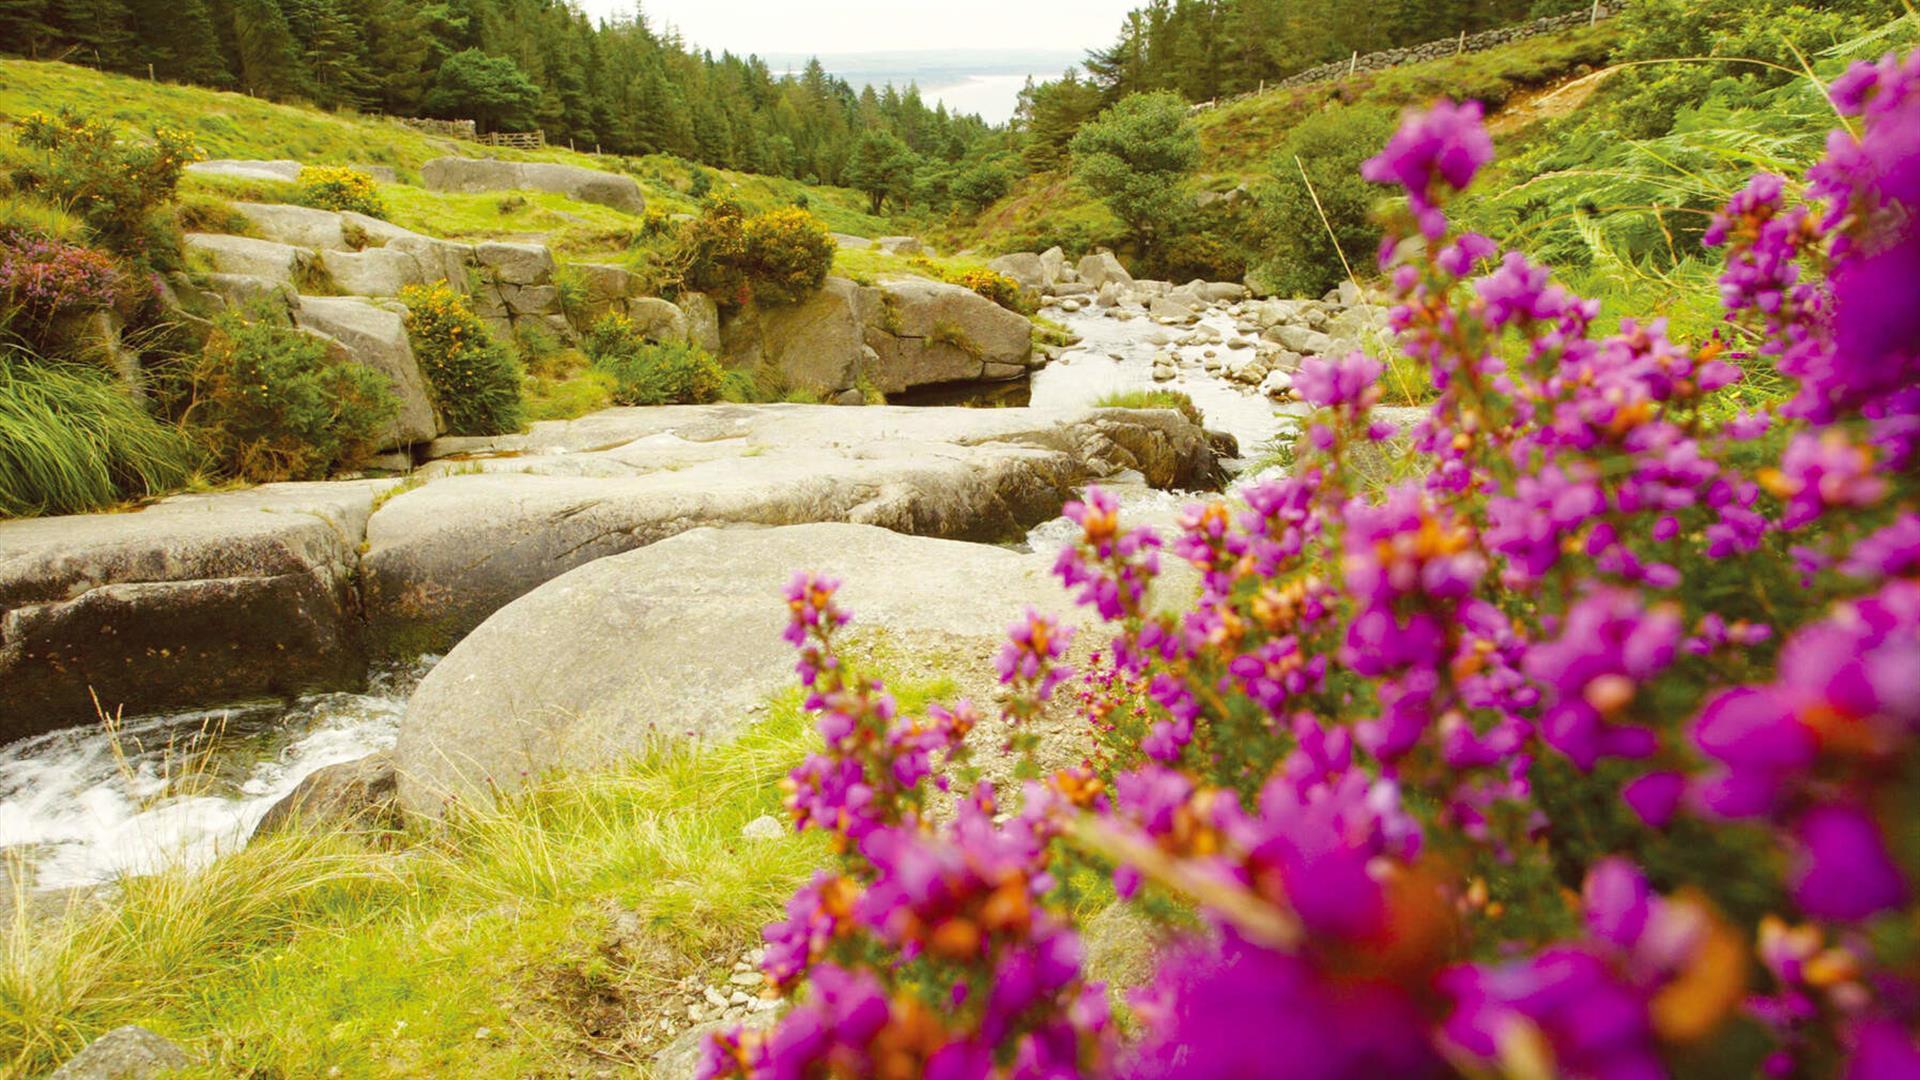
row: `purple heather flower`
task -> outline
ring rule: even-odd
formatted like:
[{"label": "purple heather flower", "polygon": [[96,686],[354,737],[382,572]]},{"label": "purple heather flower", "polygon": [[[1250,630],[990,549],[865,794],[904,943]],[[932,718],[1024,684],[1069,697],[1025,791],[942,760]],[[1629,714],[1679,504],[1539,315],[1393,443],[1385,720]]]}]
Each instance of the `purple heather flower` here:
[{"label": "purple heather flower", "polygon": [[1437,240],[1446,233],[1446,220],[1439,207],[1442,186],[1459,192],[1467,188],[1479,170],[1493,159],[1493,144],[1482,123],[1483,111],[1480,103],[1471,101],[1461,106],[1443,100],[1424,112],[1410,109],[1383,151],[1363,164],[1362,175],[1374,183],[1397,184],[1406,190],[1422,231],[1429,240]]},{"label": "purple heather flower", "polygon": [[1304,360],[1294,378],[1294,388],[1306,402],[1320,408],[1349,407],[1362,410],[1371,404],[1370,395],[1384,369],[1385,365],[1361,352],[1355,351],[1339,359],[1315,357]]},{"label": "purple heather flower", "polygon": [[1858,921],[1905,904],[1911,895],[1909,886],[1887,850],[1881,832],[1870,816],[1855,807],[1829,806],[1814,809],[1802,817],[1793,830],[1799,854],[1792,875],[1792,896],[1803,911],[1816,918],[1848,922]]}]

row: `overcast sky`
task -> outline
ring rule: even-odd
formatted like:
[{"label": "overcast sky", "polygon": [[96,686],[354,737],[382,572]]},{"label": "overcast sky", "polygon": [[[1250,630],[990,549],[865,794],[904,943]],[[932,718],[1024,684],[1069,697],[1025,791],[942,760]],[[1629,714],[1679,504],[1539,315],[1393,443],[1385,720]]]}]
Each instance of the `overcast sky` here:
[{"label": "overcast sky", "polygon": [[[1143,0],[965,0],[931,3],[908,0],[644,0],[641,6],[651,26],[676,25],[687,39],[703,48],[747,53],[839,53],[902,49],[975,49],[980,48],[1083,49],[1110,43],[1124,14]],[[594,17],[632,11],[633,0],[580,0]]]}]

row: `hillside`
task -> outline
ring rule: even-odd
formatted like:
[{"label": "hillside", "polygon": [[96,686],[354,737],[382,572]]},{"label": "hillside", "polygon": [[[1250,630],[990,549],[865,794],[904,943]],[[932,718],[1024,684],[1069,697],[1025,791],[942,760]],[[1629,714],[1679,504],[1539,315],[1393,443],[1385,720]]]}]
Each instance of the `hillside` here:
[{"label": "hillside", "polygon": [[[136,131],[165,126],[185,131],[210,158],[293,159],[308,163],[366,164],[393,167],[409,187],[418,183],[420,166],[432,159],[450,155],[495,157],[507,160],[545,161],[627,173],[640,183],[651,205],[672,214],[697,209],[698,199],[689,194],[695,171],[707,171],[715,185],[756,210],[788,205],[801,198],[835,230],[869,236],[885,232],[884,222],[865,213],[866,198],[856,192],[763,175],[705,168],[665,154],[631,157],[574,152],[559,146],[531,152],[491,147],[430,136],[385,118],[273,103],[243,94],[137,79],[64,63],[0,60],[0,123],[11,123],[29,112],[67,110]],[[530,214],[527,220],[511,221],[455,198],[443,218],[458,235],[539,231],[581,223]],[[609,226],[608,216],[585,204],[557,205],[543,199],[541,209],[586,217],[589,224]],[[404,214],[419,198],[404,190],[396,196]]]},{"label": "hillside", "polygon": [[[1193,114],[1202,152],[1201,164],[1186,185],[1198,201],[1205,193],[1222,194],[1270,180],[1291,181],[1291,168],[1277,169],[1273,157],[1307,118],[1352,109],[1397,109],[1443,97],[1482,100],[1493,113],[1518,95],[1604,65],[1620,38],[1618,26],[1607,24],[1539,37],[1461,57],[1433,61],[1239,99]],[[992,252],[1040,250],[1058,242],[1072,253],[1095,244],[1115,244],[1122,230],[1109,210],[1062,170],[1027,176],[973,222],[938,233],[948,246]],[[1523,128],[1500,130],[1502,140],[1522,135]]]}]

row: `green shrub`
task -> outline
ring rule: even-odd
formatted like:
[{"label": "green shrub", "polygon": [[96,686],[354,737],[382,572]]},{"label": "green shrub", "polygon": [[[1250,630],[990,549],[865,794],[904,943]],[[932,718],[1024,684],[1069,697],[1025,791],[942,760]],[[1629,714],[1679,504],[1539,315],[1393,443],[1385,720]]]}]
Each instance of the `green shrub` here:
[{"label": "green shrub", "polygon": [[705,404],[721,399],[729,389],[727,374],[714,358],[692,343],[655,343],[647,341],[632,321],[621,313],[609,313],[593,325],[583,346],[595,369],[614,378],[613,400],[621,405],[642,406],[673,404]]},{"label": "green shrub", "polygon": [[674,258],[678,271],[675,287],[708,293],[725,306],[738,307],[757,301],[773,304],[796,303],[819,289],[832,267],[837,248],[826,226],[806,210],[789,207],[748,219],[743,207],[732,199],[718,198],[706,204],[700,217],[684,226]]},{"label": "green shrub", "polygon": [[152,220],[153,211],[174,199],[183,167],[201,156],[186,133],[163,127],[153,128],[151,143],[121,140],[110,125],[63,110],[56,117],[33,112],[19,122],[17,139],[24,148],[45,152],[43,157],[17,165],[12,180],[17,187],[72,209],[82,218],[92,238],[119,254],[170,265],[178,247],[168,247],[169,235]]},{"label": "green shrub", "polygon": [[1023,302],[1019,283],[1010,277],[989,269],[981,268],[964,271],[948,279],[954,284],[958,284],[1007,309],[1024,314],[1028,311]]},{"label": "green shrub", "polygon": [[415,355],[451,434],[474,436],[518,432],[524,425],[523,369],[510,348],[494,339],[460,294],[443,282],[430,287],[408,287],[401,296],[408,309],[406,324]]},{"label": "green shrub", "polygon": [[[1341,254],[1358,264],[1372,264],[1380,233],[1370,214],[1381,190],[1360,177],[1359,165],[1393,134],[1397,120],[1391,109],[1373,106],[1334,108],[1307,118],[1291,132],[1272,162],[1273,179],[1259,195],[1259,219],[1265,242],[1262,260],[1256,272],[1263,282],[1282,295],[1319,297],[1346,277]],[[1312,189],[1302,179],[1302,165]],[[1322,209],[1332,230],[1322,221]]]},{"label": "green shrub", "polygon": [[117,383],[100,372],[76,366],[35,363],[18,354],[0,358],[0,517],[87,512],[127,499],[162,493],[185,483],[199,463],[198,453],[178,431],[154,418]]},{"label": "green shrub", "polygon": [[303,205],[319,209],[338,211],[350,211],[385,220],[389,211],[379,194],[375,180],[366,173],[347,167],[310,166],[302,169],[298,182],[298,201]]},{"label": "green shrub", "polygon": [[833,264],[837,246],[825,225],[804,208],[778,209],[746,221],[744,229],[746,271],[755,299],[763,303],[790,304],[799,302],[820,289]]},{"label": "green shrub", "polygon": [[251,322],[238,312],[219,315],[205,348],[166,389],[186,427],[227,474],[255,482],[322,479],[333,472],[358,467],[381,448],[400,406],[385,375],[368,366],[337,355],[317,338],[261,317]]}]

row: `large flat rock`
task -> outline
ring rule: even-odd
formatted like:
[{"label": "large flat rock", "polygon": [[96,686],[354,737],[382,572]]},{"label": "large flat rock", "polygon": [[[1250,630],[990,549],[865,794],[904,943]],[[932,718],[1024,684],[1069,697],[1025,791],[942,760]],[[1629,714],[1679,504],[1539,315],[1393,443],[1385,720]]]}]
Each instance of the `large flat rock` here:
[{"label": "large flat rock", "polygon": [[358,602],[351,585],[358,551],[379,482],[274,484],[248,491],[175,497],[136,513],[0,521],[0,743],[95,720],[94,696],[107,712],[141,713],[356,686],[366,674]]},{"label": "large flat rock", "polygon": [[645,211],[645,199],[637,182],[628,176],[561,164],[447,157],[431,160],[422,167],[422,181],[429,190],[468,193],[511,190],[528,190],[558,193],[577,200],[605,205],[634,215]]},{"label": "large flat rock", "polygon": [[411,812],[438,815],[449,799],[474,800],[513,790],[548,768],[599,766],[634,753],[658,737],[723,739],[742,730],[756,704],[793,682],[792,648],[779,637],[788,615],[781,591],[796,571],[819,571],[842,580],[841,602],[855,612],[854,632],[910,655],[952,655],[985,667],[1011,624],[1030,606],[1064,610],[1070,601],[1049,573],[1051,558],[982,545],[911,536],[869,526],[824,523],[778,528],[700,529],[574,570],[511,604],[480,627],[431,672],[412,699],[395,752],[402,803]]},{"label": "large flat rock", "polygon": [[711,524],[787,525],[830,520],[873,525],[916,535],[979,541],[1007,540],[1053,515],[1084,483],[1134,469],[1159,488],[1202,488],[1218,482],[1215,460],[1204,432],[1172,411],[892,408],[721,405],[611,410],[571,423],[537,425],[527,437],[488,440],[475,446],[498,457],[437,464],[445,475],[391,500],[371,523],[361,574],[376,646],[398,655],[440,650],[516,598],[578,566]]}]

